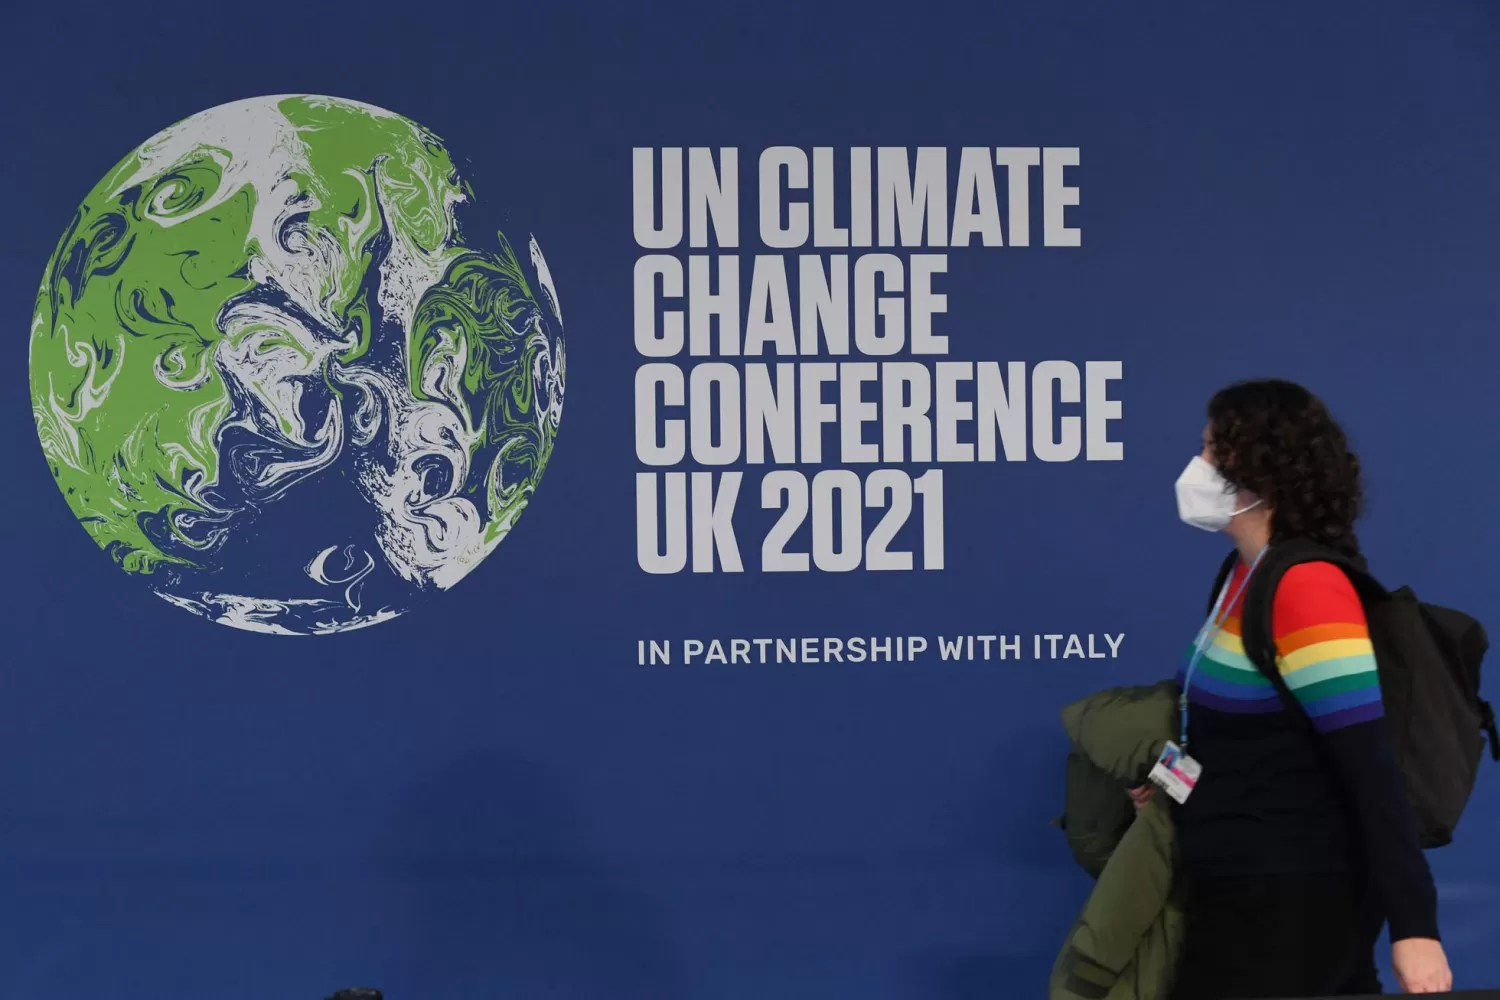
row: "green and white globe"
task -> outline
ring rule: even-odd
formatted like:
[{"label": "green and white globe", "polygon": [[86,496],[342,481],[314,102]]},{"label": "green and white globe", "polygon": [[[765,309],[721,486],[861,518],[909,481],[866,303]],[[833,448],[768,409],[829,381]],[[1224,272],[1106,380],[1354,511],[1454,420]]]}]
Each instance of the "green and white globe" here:
[{"label": "green and white globe", "polygon": [[551,455],[563,405],[565,366],[559,300],[534,237],[520,258],[499,232],[487,246],[471,242],[459,223],[476,199],[441,140],[409,118],[349,100],[303,95],[245,100],[209,109],[163,130],[126,156],[84,199],[46,267],[30,331],[30,385],[37,430],[52,474],[77,519],[114,562],[174,605],[238,628],[287,634],[340,632],[394,618],[429,594],[451,588],[501,544],[529,502]]}]

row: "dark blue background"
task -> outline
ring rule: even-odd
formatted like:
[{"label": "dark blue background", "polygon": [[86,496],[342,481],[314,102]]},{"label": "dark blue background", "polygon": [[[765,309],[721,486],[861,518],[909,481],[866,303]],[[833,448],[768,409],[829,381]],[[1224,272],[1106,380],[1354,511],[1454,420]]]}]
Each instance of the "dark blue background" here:
[{"label": "dark blue background", "polygon": [[[1500,624],[1495,578],[1500,186],[1500,12],[1482,3],[1074,4],[394,4],[29,4],[2,14],[7,234],[0,283],[12,333],[0,413],[6,520],[0,628],[0,997],[313,998],[354,982],[380,985],[393,1000],[469,997],[797,1000],[1035,996],[1088,885],[1048,822],[1061,802],[1060,705],[1097,687],[1164,676],[1193,628],[1221,546],[1176,523],[1170,484],[1195,447],[1205,397],[1226,379],[1271,373],[1307,381],[1346,420],[1371,474],[1366,544],[1381,574]],[[569,385],[560,444],[533,506],[501,549],[453,592],[388,625],[323,641],[250,635],[191,618],[115,571],[76,524],[48,476],[32,426],[25,379],[27,327],[41,268],[78,201],[120,155],[169,122],[230,99],[284,91],[340,94],[420,120],[472,161],[476,185],[542,241],[567,318]],[[1082,249],[955,253],[947,324],[956,358],[1124,360],[1124,463],[949,467],[947,571],[939,573],[647,578],[634,565],[630,165],[632,145],[737,145],[748,182],[759,148],[819,145],[1079,145]],[[1121,663],[635,669],[638,636],[935,633],[1125,631]],[[1434,855],[1449,949],[1461,985],[1498,985],[1500,772],[1490,767],[1456,845]]]}]

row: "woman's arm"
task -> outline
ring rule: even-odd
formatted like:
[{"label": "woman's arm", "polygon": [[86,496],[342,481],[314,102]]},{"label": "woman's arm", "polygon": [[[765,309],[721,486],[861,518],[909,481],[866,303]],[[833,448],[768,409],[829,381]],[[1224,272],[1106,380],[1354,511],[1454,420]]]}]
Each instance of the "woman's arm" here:
[{"label": "woman's arm", "polygon": [[1393,941],[1438,938],[1436,889],[1418,840],[1417,827],[1384,717],[1379,680],[1363,607],[1352,584],[1340,569],[1328,563],[1308,563],[1293,567],[1283,577],[1273,600],[1272,624],[1282,676],[1321,736],[1337,778],[1355,809],[1372,879],[1382,901]]}]

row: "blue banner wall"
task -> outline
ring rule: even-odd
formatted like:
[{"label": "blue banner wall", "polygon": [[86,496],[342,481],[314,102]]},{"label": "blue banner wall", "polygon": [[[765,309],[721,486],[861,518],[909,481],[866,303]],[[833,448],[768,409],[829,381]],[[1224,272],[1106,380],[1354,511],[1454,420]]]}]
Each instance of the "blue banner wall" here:
[{"label": "blue banner wall", "polygon": [[[1206,398],[1225,381],[1266,374],[1304,381],[1344,420],[1369,474],[1365,547],[1380,575],[1500,626],[1494,373],[1500,317],[1500,13],[1484,3],[845,5],[405,5],[378,0],[256,10],[240,5],[25,5],[1,13],[10,224],[0,279],[11,334],[0,416],[7,508],[0,661],[0,997],[315,998],[352,983],[380,986],[392,1000],[466,997],[709,1000],[1037,997],[1089,885],[1050,822],[1062,803],[1062,705],[1099,688],[1166,677],[1196,627],[1223,545],[1177,522],[1171,483],[1197,448]],[[1498,985],[1500,769],[1488,765],[1455,844],[1433,854],[1446,941],[1460,986]]]}]

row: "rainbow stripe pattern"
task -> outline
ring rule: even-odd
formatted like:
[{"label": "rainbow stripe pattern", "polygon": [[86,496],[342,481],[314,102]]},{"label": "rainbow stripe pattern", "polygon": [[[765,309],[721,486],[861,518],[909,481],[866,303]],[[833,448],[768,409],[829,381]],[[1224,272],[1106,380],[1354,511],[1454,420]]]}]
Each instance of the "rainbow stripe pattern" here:
[{"label": "rainbow stripe pattern", "polygon": [[[1329,732],[1384,716],[1376,663],[1363,608],[1351,583],[1337,567],[1327,563],[1309,563],[1293,567],[1283,577],[1273,601],[1272,627],[1277,649],[1279,671],[1319,732]],[[1193,708],[1241,715],[1274,713],[1285,709],[1275,689],[1246,656],[1241,638],[1242,593],[1194,671],[1188,697]],[[1233,575],[1231,590],[1238,588],[1247,569],[1242,562]],[[1177,677],[1183,683],[1187,661]]]}]

